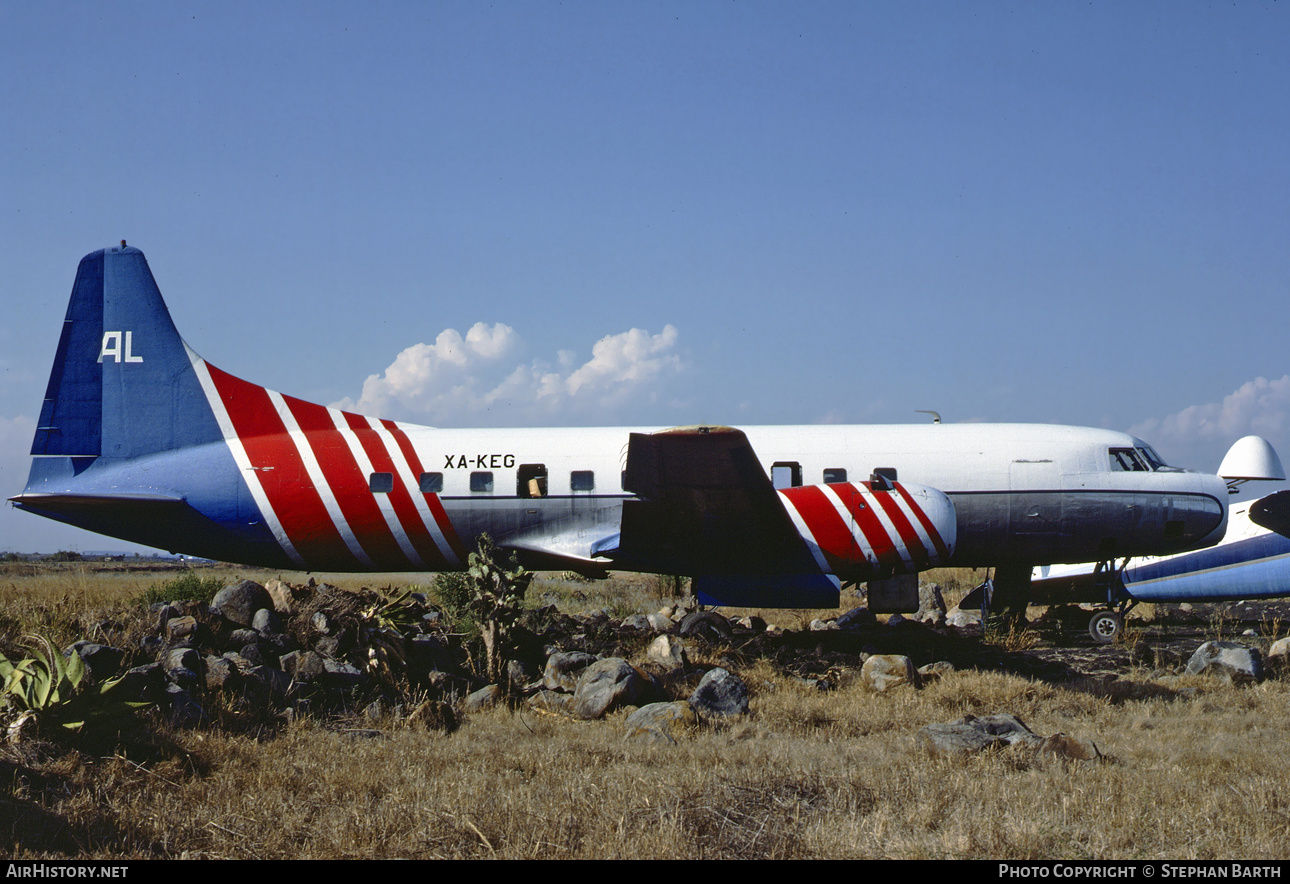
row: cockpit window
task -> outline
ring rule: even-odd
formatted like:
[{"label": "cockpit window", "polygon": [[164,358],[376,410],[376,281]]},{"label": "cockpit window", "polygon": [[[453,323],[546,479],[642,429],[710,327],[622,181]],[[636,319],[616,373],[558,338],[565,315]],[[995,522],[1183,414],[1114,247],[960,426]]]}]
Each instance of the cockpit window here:
[{"label": "cockpit window", "polygon": [[1144,455],[1134,448],[1111,448],[1109,451],[1112,471],[1151,471],[1147,460]]},{"label": "cockpit window", "polygon": [[1150,466],[1153,471],[1167,468],[1167,466],[1157,453],[1149,446],[1144,446],[1136,450],[1145,457]]}]

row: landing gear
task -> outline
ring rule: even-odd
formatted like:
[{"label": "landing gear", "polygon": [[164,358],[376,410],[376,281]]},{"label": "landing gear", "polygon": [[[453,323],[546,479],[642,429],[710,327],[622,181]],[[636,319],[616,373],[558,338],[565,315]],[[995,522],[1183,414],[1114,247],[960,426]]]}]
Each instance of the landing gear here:
[{"label": "landing gear", "polygon": [[[995,613],[995,625],[1005,630],[1013,628],[1024,627],[1027,623],[1026,615],[1030,597],[1031,574],[1033,569],[1031,565],[1004,565],[996,568],[988,595],[989,613]],[[983,624],[989,615],[983,610]]]},{"label": "landing gear", "polygon": [[1123,620],[1117,612],[1109,610],[1096,612],[1089,621],[1089,633],[1095,642],[1106,644],[1113,642],[1121,633],[1123,625]]},{"label": "landing gear", "polygon": [[1108,609],[1095,612],[1089,622],[1088,632],[1094,641],[1103,644],[1108,644],[1116,640],[1122,633],[1124,618],[1137,603],[1128,594],[1121,576],[1128,562],[1127,557],[1117,569],[1114,561],[1100,562],[1095,567],[1093,577],[1095,587],[1105,591]]}]

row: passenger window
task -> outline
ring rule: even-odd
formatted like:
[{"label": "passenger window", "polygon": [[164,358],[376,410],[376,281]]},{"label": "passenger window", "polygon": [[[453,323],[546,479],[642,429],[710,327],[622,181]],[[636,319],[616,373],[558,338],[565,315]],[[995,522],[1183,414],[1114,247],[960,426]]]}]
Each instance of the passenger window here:
[{"label": "passenger window", "polygon": [[522,498],[538,498],[547,496],[547,470],[544,464],[521,464],[517,471],[517,485],[516,496]]},{"label": "passenger window", "polygon": [[572,471],[570,475],[570,484],[572,492],[589,492],[594,490],[594,471],[585,470],[583,471]]},{"label": "passenger window", "polygon": [[393,474],[386,472],[372,472],[369,478],[369,490],[374,493],[390,493],[393,489]]},{"label": "passenger window", "polygon": [[843,468],[826,468],[823,472],[823,480],[825,484],[834,484],[847,482],[847,470]]},{"label": "passenger window", "polygon": [[800,464],[796,462],[774,462],[771,471],[772,485],[777,489],[800,486],[802,482],[802,470]]},{"label": "passenger window", "polygon": [[493,480],[493,473],[490,471],[477,471],[470,474],[470,490],[474,493],[491,493],[494,487]]},{"label": "passenger window", "polygon": [[879,490],[888,491],[892,490],[894,484],[897,480],[897,470],[894,468],[876,468],[872,471],[870,479],[871,487],[875,491]]},{"label": "passenger window", "polygon": [[441,493],[443,490],[443,474],[439,472],[430,472],[428,473],[422,473],[419,478],[419,491],[423,493]]}]

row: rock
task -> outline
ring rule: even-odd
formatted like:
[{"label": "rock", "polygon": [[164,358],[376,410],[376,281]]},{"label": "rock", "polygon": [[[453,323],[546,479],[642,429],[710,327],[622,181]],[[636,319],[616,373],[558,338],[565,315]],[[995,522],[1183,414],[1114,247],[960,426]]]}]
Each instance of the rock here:
[{"label": "rock", "polygon": [[651,742],[674,745],[682,738],[689,735],[699,725],[699,718],[693,706],[684,701],[654,703],[644,706],[629,715],[625,723],[627,740]]},{"label": "rock", "polygon": [[605,658],[586,667],[578,681],[571,706],[574,716],[586,720],[599,718],[612,709],[636,703],[647,680],[623,658]]},{"label": "rock", "polygon": [[647,656],[649,660],[670,668],[688,666],[688,660],[683,642],[678,638],[668,635],[659,635],[649,646],[647,650]]},{"label": "rock", "polygon": [[825,631],[839,629],[835,620],[827,620],[816,618],[809,625],[809,631]]},{"label": "rock", "polygon": [[1202,644],[1192,656],[1186,667],[1187,674],[1211,674],[1218,675],[1233,683],[1242,683],[1262,680],[1263,674],[1262,657],[1257,649],[1235,642],[1210,641]]},{"label": "rock", "polygon": [[651,622],[647,616],[640,614],[635,614],[630,616],[621,622],[620,628],[637,630],[644,632],[650,632],[653,628]]},{"label": "rock", "polygon": [[103,681],[113,677],[119,672],[125,658],[125,652],[120,649],[84,640],[74,643],[65,653],[75,653],[79,655],[88,668],[93,678],[98,681]]},{"label": "rock", "polygon": [[170,684],[166,690],[165,701],[170,706],[170,719],[173,726],[180,728],[198,727],[209,722],[209,717],[200,704],[196,702],[185,689],[176,684]]},{"label": "rock", "polygon": [[250,580],[242,580],[224,588],[217,593],[211,603],[211,607],[215,608],[223,618],[238,625],[251,627],[255,613],[260,609],[272,607],[274,603],[272,597],[262,585]]},{"label": "rock", "polygon": [[555,652],[548,657],[544,671],[542,683],[545,689],[574,692],[584,671],[598,659],[594,655],[580,651]]},{"label": "rock", "polygon": [[169,686],[166,677],[164,667],[156,662],[135,667],[127,671],[116,689],[124,699],[133,701],[158,702],[162,699]]},{"label": "rock", "polygon": [[285,703],[291,686],[291,677],[281,670],[260,665],[253,666],[246,672],[243,687],[252,699],[262,705],[274,704],[280,705]]},{"label": "rock", "polygon": [[499,685],[493,684],[480,689],[469,694],[464,701],[464,710],[469,713],[481,711],[493,707],[503,699],[504,693]]},{"label": "rock", "polygon": [[340,661],[324,658],[325,681],[328,686],[346,690],[362,687],[370,680],[368,676],[353,665]]},{"label": "rock", "polygon": [[262,634],[273,634],[282,632],[282,622],[275,610],[270,606],[256,611],[252,618],[251,628]]},{"label": "rock", "polygon": [[955,670],[953,665],[947,661],[937,661],[926,665],[917,669],[920,684],[925,685],[932,681],[938,680],[954,672]]},{"label": "rock", "polygon": [[319,654],[313,651],[293,651],[280,657],[280,665],[283,671],[290,675],[295,682],[315,682],[327,673],[324,658]]},{"label": "rock", "polygon": [[227,640],[230,644],[238,646],[257,642],[262,638],[261,633],[254,629],[249,627],[243,627],[234,630],[230,633]]},{"label": "rock", "polygon": [[864,663],[861,672],[862,678],[866,686],[877,692],[884,692],[903,684],[917,686],[917,674],[912,662],[907,656],[899,655],[878,654],[869,657]]},{"label": "rock", "polygon": [[408,661],[411,668],[420,673],[427,673],[435,671],[446,672],[456,671],[459,665],[454,652],[443,639],[435,635],[416,635],[407,643]]},{"label": "rock", "polygon": [[164,665],[167,671],[179,668],[185,668],[195,671],[200,670],[202,665],[202,656],[198,651],[192,648],[181,647],[168,651],[164,660]]},{"label": "rock", "polygon": [[1037,748],[1044,742],[1017,717],[1006,713],[980,717],[969,715],[955,722],[926,725],[917,732],[916,741],[931,753],[937,755],[962,755],[977,752],[987,748],[1009,745],[1021,745]]},{"label": "rock", "polygon": [[526,704],[537,710],[565,715],[574,715],[573,706],[574,695],[550,690],[541,690],[527,699]]},{"label": "rock", "polygon": [[1290,637],[1275,640],[1269,649],[1266,660],[1266,669],[1271,673],[1282,675],[1290,671]]},{"label": "rock", "polygon": [[947,608],[939,585],[934,582],[919,586],[919,609],[915,614],[911,615],[911,619],[924,623],[929,623],[933,625],[942,625],[946,622]]},{"label": "rock", "polygon": [[233,660],[225,657],[218,657],[211,655],[204,658],[205,685],[207,690],[218,691],[235,689],[241,683],[241,674]]},{"label": "rock", "polygon": [[522,661],[513,659],[506,662],[506,677],[513,690],[522,691],[529,685],[538,680],[538,674],[534,667]]},{"label": "rock", "polygon": [[278,579],[272,579],[263,585],[272,600],[273,609],[281,615],[290,615],[295,609],[295,595],[290,585]]},{"label": "rock", "polygon": [[705,674],[689,698],[689,702],[700,714],[712,716],[730,716],[748,713],[749,707],[749,699],[747,685],[736,675],[723,668],[714,668]]},{"label": "rock", "polygon": [[981,616],[979,611],[964,610],[956,607],[946,614],[945,625],[967,632],[979,632],[981,628]]},{"label": "rock", "polygon": [[198,629],[198,622],[193,616],[176,616],[166,620],[163,627],[163,633],[168,642],[175,643],[193,637]]},{"label": "rock", "polygon": [[652,630],[658,632],[666,632],[671,630],[676,625],[667,614],[656,612],[646,616]]},{"label": "rock", "polygon": [[838,629],[853,630],[867,629],[876,626],[877,622],[876,616],[866,607],[862,606],[850,609],[835,620]]},{"label": "rock", "polygon": [[425,700],[408,715],[408,723],[447,733],[455,731],[460,724],[456,714],[448,703],[436,700]]}]

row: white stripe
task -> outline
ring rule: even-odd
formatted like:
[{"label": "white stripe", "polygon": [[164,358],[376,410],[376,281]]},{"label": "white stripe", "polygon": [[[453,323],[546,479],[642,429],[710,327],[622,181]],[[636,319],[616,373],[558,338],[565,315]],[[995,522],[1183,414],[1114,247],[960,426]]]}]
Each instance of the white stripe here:
[{"label": "white stripe", "polygon": [[831,574],[832,572],[811,530],[791,500],[782,490],[778,492],[785,509],[816,561],[821,571],[825,574]]},{"label": "white stripe", "polygon": [[274,510],[261,483],[258,471],[253,467],[210,375],[206,363],[185,343],[185,349],[229,449],[239,470],[243,475],[249,491],[263,519],[282,549],[293,562],[303,569],[305,561],[292,544]]},{"label": "white stripe", "polygon": [[[911,498],[907,500],[899,491],[893,492],[898,505],[905,514],[923,546],[930,560],[934,562],[939,561],[939,555],[932,539],[918,514],[923,511],[912,502],[916,496],[914,492],[906,488],[905,492]],[[931,521],[930,516],[927,521]]]},{"label": "white stripe", "polygon": [[865,497],[867,505],[877,518],[886,534],[906,566],[913,568],[913,560],[898,530],[882,506],[876,499],[876,495],[880,493],[890,494],[895,492],[876,492],[866,491],[861,485],[861,491]]},{"label": "white stripe", "polygon": [[[847,502],[842,499],[836,484],[823,486],[826,498],[830,501],[847,527],[859,549],[863,552],[866,560],[871,566],[878,567],[879,561],[874,545],[862,530],[859,520],[851,510]],[[858,507],[872,508],[875,504],[870,495],[863,486],[856,483],[846,483],[845,487],[849,487],[859,496]]]},{"label": "white stripe", "polygon": [[419,477],[413,475],[412,469],[392,432],[385,427],[379,419],[367,417],[368,424],[377,433],[396,468],[398,477],[402,481],[412,500],[423,523],[442,556],[452,565],[459,565],[460,561],[434,515],[426,503],[425,494],[420,491]]},{"label": "white stripe", "polygon": [[334,492],[330,486],[309,444],[306,436],[300,428],[281,394],[266,390],[275,408],[300,456],[312,483],[319,494],[330,517],[345,543],[361,564],[370,568],[375,566],[359,543],[342,512]]},{"label": "white stripe", "polygon": [[[394,510],[388,494],[374,492],[373,496],[393,537],[410,562],[421,569],[425,569],[425,563],[413,547]],[[346,442],[361,471],[369,477],[376,470],[362,445],[361,441],[345,419],[343,412],[333,408],[328,408],[328,412],[336,428]]]}]

